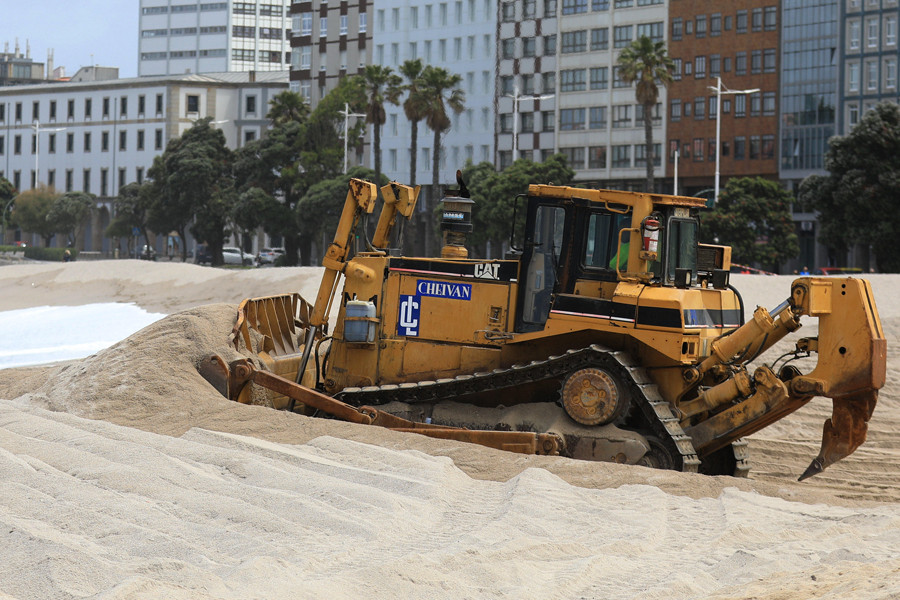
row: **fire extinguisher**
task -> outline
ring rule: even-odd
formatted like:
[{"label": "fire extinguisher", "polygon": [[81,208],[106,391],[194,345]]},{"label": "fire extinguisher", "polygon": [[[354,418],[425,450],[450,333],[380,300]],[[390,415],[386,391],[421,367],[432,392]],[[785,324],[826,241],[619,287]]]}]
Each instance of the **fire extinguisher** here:
[{"label": "fire extinguisher", "polygon": [[643,250],[648,252],[655,253],[658,251],[659,232],[661,228],[660,222],[655,215],[649,215],[642,220],[641,225],[641,232],[643,243]]}]

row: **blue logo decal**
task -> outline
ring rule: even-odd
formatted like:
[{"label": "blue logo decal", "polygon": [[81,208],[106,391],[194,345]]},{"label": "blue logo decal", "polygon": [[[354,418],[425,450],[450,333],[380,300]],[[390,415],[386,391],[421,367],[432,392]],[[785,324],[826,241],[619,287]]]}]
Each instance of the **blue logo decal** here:
[{"label": "blue logo decal", "polygon": [[423,280],[418,280],[416,287],[416,291],[419,296],[423,296],[447,298],[463,300],[467,301],[471,300],[472,288],[471,284],[446,282]]},{"label": "blue logo decal", "polygon": [[419,333],[420,300],[418,296],[410,295],[401,295],[400,299],[398,321],[398,335],[412,337],[417,337]]}]

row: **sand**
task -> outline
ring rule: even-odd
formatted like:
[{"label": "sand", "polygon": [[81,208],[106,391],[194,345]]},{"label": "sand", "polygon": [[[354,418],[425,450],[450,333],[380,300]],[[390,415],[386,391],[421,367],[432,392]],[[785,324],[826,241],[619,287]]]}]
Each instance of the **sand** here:
[{"label": "sand", "polygon": [[[311,268],[227,270],[164,262],[100,261],[62,265],[24,264],[0,267],[0,311],[47,304],[74,305],[96,302],[134,302],[146,310],[175,313],[94,356],[62,364],[0,371],[0,532],[0,598],[547,598],[900,598],[900,413],[896,358],[889,345],[888,381],[870,425],[869,440],[853,455],[803,484],[795,480],[818,450],[822,422],[830,415],[830,401],[820,399],[749,439],[753,470],[749,479],[704,476],[547,457],[531,457],[226,402],[197,374],[193,366],[211,352],[224,352],[240,298],[295,290],[312,300],[321,270]],[[749,311],[758,304],[773,308],[789,294],[789,277],[735,276]],[[892,302],[900,290],[900,275],[871,277],[890,346],[899,338],[900,313]]]}]

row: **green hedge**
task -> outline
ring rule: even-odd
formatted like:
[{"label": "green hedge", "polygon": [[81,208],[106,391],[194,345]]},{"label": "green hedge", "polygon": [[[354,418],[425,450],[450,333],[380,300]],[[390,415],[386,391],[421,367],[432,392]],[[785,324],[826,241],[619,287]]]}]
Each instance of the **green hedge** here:
[{"label": "green hedge", "polygon": [[0,245],[0,252],[13,253],[21,252],[25,250],[25,247],[18,246],[14,245]]},{"label": "green hedge", "polygon": [[[63,261],[66,248],[42,248],[30,246],[25,248],[25,257],[30,259],[46,261],[56,261],[61,262]],[[71,257],[72,261],[76,259],[78,252],[75,248],[70,248]]]}]

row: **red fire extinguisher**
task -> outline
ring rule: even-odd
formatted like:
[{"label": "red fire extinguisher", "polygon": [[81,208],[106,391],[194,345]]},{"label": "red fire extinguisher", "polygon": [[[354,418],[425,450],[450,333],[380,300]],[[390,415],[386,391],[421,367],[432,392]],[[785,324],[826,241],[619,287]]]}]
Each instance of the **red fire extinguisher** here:
[{"label": "red fire extinguisher", "polygon": [[644,218],[641,224],[641,229],[643,244],[643,250],[654,253],[658,252],[658,246],[660,223],[658,219],[655,216],[651,215]]}]

